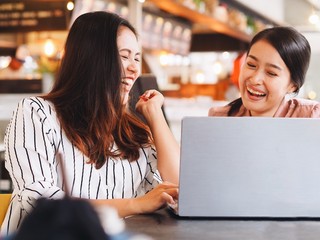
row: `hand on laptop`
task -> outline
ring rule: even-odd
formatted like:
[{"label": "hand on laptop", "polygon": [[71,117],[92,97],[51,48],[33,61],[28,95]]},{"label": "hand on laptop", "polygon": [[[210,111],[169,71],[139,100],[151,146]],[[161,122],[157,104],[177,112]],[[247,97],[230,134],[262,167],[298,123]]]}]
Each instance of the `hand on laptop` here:
[{"label": "hand on laptop", "polygon": [[155,188],[151,191],[149,192],[145,195],[136,199],[137,206],[136,206],[140,213],[150,213],[162,208],[170,204],[174,205],[177,202],[175,201],[178,197],[178,185],[167,182],[165,182],[160,184]]}]

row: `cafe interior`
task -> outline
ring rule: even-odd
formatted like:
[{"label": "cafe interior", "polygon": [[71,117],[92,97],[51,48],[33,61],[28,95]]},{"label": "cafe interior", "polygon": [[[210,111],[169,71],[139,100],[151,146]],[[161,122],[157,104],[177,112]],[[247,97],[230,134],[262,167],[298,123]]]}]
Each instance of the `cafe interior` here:
[{"label": "cafe interior", "polygon": [[151,85],[159,89],[165,97],[164,110],[167,121],[177,140],[180,141],[181,119],[187,116],[207,116],[209,107],[224,105],[238,97],[237,77],[240,61],[244,54],[253,35],[263,29],[274,26],[293,26],[306,36],[312,48],[311,62],[306,78],[306,82],[299,94],[302,98],[320,100],[319,66],[320,52],[320,1],[314,0],[205,0],[15,0],[1,0],[0,5],[0,166],[0,193],[6,193],[12,191],[12,185],[4,166],[4,147],[3,140],[6,128],[18,101],[24,97],[36,95],[50,91],[62,56],[64,43],[70,26],[76,17],[83,13],[93,11],[108,11],[116,13],[129,20],[138,29],[142,52],[142,74],[139,80],[143,82],[152,81]]},{"label": "cafe interior", "polygon": [[[320,100],[319,68],[316,66],[320,59],[320,48],[318,43],[320,38],[320,2],[315,0],[273,0],[266,3],[262,0],[252,2],[248,0],[126,0],[13,0],[0,2],[0,145],[2,159],[4,150],[3,141],[6,126],[17,103],[22,97],[48,92],[53,84],[55,74],[62,56],[64,43],[68,30],[74,19],[82,13],[92,11],[111,11],[129,19],[139,32],[141,46],[143,54],[141,82],[154,81],[151,85],[157,87],[165,97],[164,111],[169,125],[177,140],[180,141],[181,119],[186,116],[206,116],[211,106],[223,105],[239,96],[237,85],[237,73],[240,61],[253,35],[260,30],[272,26],[282,26],[289,25],[295,27],[305,35],[311,44],[312,56],[304,87],[299,93],[302,98]],[[7,181],[2,179],[0,183],[0,191],[5,191],[10,187]],[[1,174],[6,176],[2,161]],[[299,15],[295,14],[299,8]]]}]

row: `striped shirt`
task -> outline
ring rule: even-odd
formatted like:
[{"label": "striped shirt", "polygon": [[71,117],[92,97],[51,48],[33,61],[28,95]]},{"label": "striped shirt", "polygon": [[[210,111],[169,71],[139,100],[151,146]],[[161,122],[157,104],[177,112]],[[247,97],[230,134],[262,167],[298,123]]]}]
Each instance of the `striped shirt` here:
[{"label": "striped shirt", "polygon": [[[0,233],[5,235],[17,229],[23,219],[33,208],[36,199],[42,197],[54,199],[62,198],[65,194],[63,186],[67,185],[71,196],[89,199],[99,199],[132,198],[143,195],[155,187],[158,183],[154,180],[153,176],[157,168],[157,155],[154,147],[140,148],[140,157],[137,161],[119,160],[110,158],[99,170],[92,165],[87,163],[88,158],[81,153],[68,139],[61,128],[55,112],[54,105],[50,102],[38,97],[25,98],[19,103],[8,127],[5,138],[5,165],[10,174],[14,187],[12,198]],[[57,151],[62,156],[64,168],[66,173],[66,179],[62,179],[61,169],[56,158]]]}]

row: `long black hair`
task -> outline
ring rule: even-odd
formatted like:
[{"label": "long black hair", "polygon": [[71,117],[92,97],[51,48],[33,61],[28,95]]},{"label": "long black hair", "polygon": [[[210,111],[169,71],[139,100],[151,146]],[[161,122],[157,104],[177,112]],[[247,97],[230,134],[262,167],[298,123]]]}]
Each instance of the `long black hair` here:
[{"label": "long black hair", "polygon": [[[141,146],[149,146],[152,142],[150,130],[145,124],[127,110],[123,103],[121,84],[123,69],[120,58],[117,43],[118,32],[120,27],[127,27],[137,36],[136,31],[128,21],[115,14],[102,11],[84,13],[76,19],[69,32],[65,46],[65,52],[57,78],[51,91],[43,98],[53,102],[62,128],[71,142],[83,153],[89,158],[89,162],[95,164],[95,168],[100,168],[109,157],[118,158],[125,158],[132,161],[139,159],[139,150]],[[115,142],[117,150],[111,149]]]},{"label": "long black hair", "polygon": [[[267,42],[275,48],[286,65],[289,70],[291,78],[291,82],[295,85],[296,88],[294,92],[297,94],[303,85],[305,81],[305,77],[309,64],[310,60],[311,50],[309,43],[305,37],[295,29],[291,27],[273,27],[261,31],[255,35],[249,45],[247,53],[249,53],[253,45],[257,42],[263,40]],[[242,105],[242,100],[243,99],[239,98],[229,103],[231,107],[228,113],[228,116],[232,116],[236,114],[239,110]]]}]

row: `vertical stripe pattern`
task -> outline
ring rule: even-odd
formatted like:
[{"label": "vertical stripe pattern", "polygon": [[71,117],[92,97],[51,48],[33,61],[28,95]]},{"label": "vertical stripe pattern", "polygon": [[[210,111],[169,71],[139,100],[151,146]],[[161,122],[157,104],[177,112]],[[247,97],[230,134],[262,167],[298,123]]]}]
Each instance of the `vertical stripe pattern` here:
[{"label": "vertical stripe pattern", "polygon": [[[1,234],[7,234],[17,229],[22,220],[33,208],[35,200],[40,197],[56,199],[64,196],[63,185],[67,184],[72,196],[77,197],[91,199],[130,198],[143,195],[155,187],[157,183],[152,177],[157,168],[157,155],[154,148],[140,148],[140,158],[133,163],[127,160],[109,159],[103,167],[97,170],[93,165],[87,163],[87,159],[66,137],[57,119],[54,107],[50,102],[38,97],[25,98],[19,103],[6,132],[5,141],[6,152],[5,157],[5,164],[13,181],[14,187],[13,197],[1,229]],[[62,175],[55,157],[57,152],[61,153],[66,174],[66,179],[62,179]]]}]

